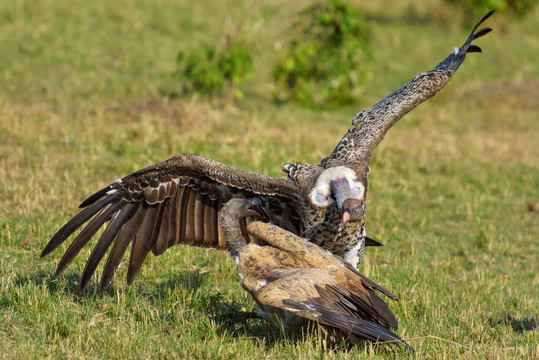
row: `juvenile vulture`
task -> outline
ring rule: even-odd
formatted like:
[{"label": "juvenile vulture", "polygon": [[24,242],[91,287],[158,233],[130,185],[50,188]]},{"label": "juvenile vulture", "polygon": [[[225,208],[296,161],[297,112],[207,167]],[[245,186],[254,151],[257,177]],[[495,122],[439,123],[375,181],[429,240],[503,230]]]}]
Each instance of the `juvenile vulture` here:
[{"label": "juvenile vulture", "polygon": [[226,248],[236,263],[242,286],[253,298],[261,309],[258,316],[274,323],[277,327],[281,325],[293,328],[304,327],[313,322],[318,323],[323,329],[335,332],[340,340],[346,339],[354,343],[359,339],[384,342],[413,351],[411,347],[392,331],[397,328],[398,323],[394,315],[383,300],[375,294],[375,289],[392,299],[399,301],[396,296],[358,272],[352,265],[322,248],[275,225],[256,221],[249,224],[246,229],[249,235],[266,243],[266,246],[246,242],[239,221],[248,216],[258,215],[251,207],[256,204],[261,203],[259,199],[243,199],[235,198],[226,203],[221,212],[221,224],[226,240]]},{"label": "juvenile vulture", "polygon": [[[128,285],[133,282],[149,252],[159,255],[174,245],[181,244],[221,249],[225,248],[225,240],[219,222],[219,212],[228,199],[258,197],[262,202],[262,220],[273,223],[304,238],[342,257],[357,268],[361,260],[366,242],[365,215],[368,167],[373,151],[389,129],[402,117],[421,103],[438,93],[450,80],[469,52],[482,52],[472,41],[490,32],[490,27],[475,31],[494,12],[490,12],[478,21],[466,42],[432,70],[415,76],[411,81],[369,109],[359,112],[352,120],[351,126],[332,153],[315,165],[297,163],[284,165],[285,178],[275,178],[238,169],[195,154],[181,154],[122,178],[91,196],[79,206],[83,209],[55,234],[42,252],[41,257],[47,256],[84,224],[88,223],[72,242],[58,265],[56,276],[62,274],[80,251],[104,224],[108,223],[92,252],[84,268],[80,284],[81,290],[85,288],[108,249],[112,245],[101,279],[101,290],[108,286],[127,248],[131,244],[127,278]],[[244,228],[252,219],[248,218],[242,223]]]}]

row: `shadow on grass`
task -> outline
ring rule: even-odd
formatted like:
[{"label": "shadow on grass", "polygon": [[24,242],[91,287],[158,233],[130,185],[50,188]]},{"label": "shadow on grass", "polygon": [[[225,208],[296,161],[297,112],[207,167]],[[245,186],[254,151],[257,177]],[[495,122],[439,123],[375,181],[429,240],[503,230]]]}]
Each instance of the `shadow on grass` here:
[{"label": "shadow on grass", "polygon": [[514,332],[521,333],[528,331],[532,331],[536,329],[538,325],[536,320],[532,318],[517,319],[508,314],[504,314],[496,318],[492,317],[488,319],[488,322],[491,327],[497,327],[495,326],[500,325],[510,326]]},{"label": "shadow on grass", "polygon": [[314,348],[319,347],[333,352],[344,351],[349,351],[355,348],[361,348],[361,351],[372,346],[378,354],[394,355],[401,352],[406,353],[401,349],[395,349],[390,347],[386,344],[375,344],[368,341],[361,341],[358,343],[353,343],[344,338],[336,332],[321,330],[317,324],[311,323],[309,325],[300,327],[278,328],[268,321],[258,318],[253,318],[237,320],[236,316],[238,312],[239,308],[234,302],[225,302],[219,306],[213,318],[217,326],[217,333],[221,336],[230,336],[233,338],[243,338],[248,337],[254,343],[265,346],[267,348],[287,346],[301,346],[302,343],[311,343]]},{"label": "shadow on grass", "polygon": [[[58,296],[68,296],[74,302],[80,305],[96,304],[106,297],[113,298],[119,296],[123,298],[122,303],[128,307],[130,303],[144,299],[158,307],[163,305],[162,301],[170,297],[177,291],[189,293],[186,297],[190,299],[187,303],[189,310],[201,314],[211,319],[216,324],[216,333],[220,336],[238,339],[243,338],[248,338],[255,344],[269,348],[287,346],[295,346],[305,343],[311,343],[315,346],[320,346],[332,351],[348,351],[355,347],[368,347],[372,345],[368,342],[357,344],[339,341],[326,336],[318,330],[316,325],[303,328],[285,329],[279,329],[262,319],[252,319],[241,321],[235,320],[236,313],[245,310],[245,306],[234,300],[226,299],[222,292],[204,293],[198,290],[207,282],[207,274],[196,271],[187,271],[179,276],[158,283],[153,281],[140,283],[128,288],[115,286],[113,282],[102,295],[99,289],[99,283],[93,280],[85,291],[81,292],[79,288],[80,273],[70,272],[57,279],[52,277],[45,270],[17,278],[16,285],[20,286],[30,283],[45,287],[49,293]],[[375,346],[377,354],[395,354],[386,345]],[[174,317],[168,321],[175,322]]]},{"label": "shadow on grass", "polygon": [[71,296],[73,301],[77,303],[82,303],[106,296],[113,297],[120,293],[131,294],[136,297],[157,300],[167,297],[177,289],[180,288],[188,292],[196,292],[205,282],[206,274],[203,274],[198,271],[188,271],[175,278],[160,282],[152,282],[147,285],[141,283],[127,288],[116,286],[115,281],[102,293],[99,288],[99,282],[93,279],[90,282],[87,288],[81,292],[79,286],[80,274],[73,272],[67,272],[56,278],[47,271],[41,270],[36,272],[18,276],[14,284],[17,286],[33,283],[38,286],[45,286],[49,293],[63,293]]}]

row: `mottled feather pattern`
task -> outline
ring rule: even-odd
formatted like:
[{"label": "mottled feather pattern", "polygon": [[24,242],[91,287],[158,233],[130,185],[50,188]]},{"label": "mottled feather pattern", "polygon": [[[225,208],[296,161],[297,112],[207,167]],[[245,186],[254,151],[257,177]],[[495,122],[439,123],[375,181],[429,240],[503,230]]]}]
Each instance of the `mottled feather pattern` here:
[{"label": "mottled feather pattern", "polygon": [[[326,169],[320,165],[304,164],[298,162],[293,165],[287,163],[283,164],[285,168],[280,171],[287,176],[287,180],[288,178],[296,187],[300,192],[296,194],[302,197],[306,197],[314,185],[318,176]],[[310,207],[312,205],[307,205]]]},{"label": "mottled feather pattern", "polygon": [[310,321],[337,331],[341,338],[353,341],[357,338],[375,341],[387,341],[394,345],[413,351],[401,338],[390,330],[398,327],[398,321],[387,305],[373,290],[378,290],[394,299],[398,298],[381,286],[362,275],[350,264],[340,259],[306,239],[301,238],[277,226],[257,221],[248,225],[247,230],[250,235],[263,241],[267,246],[261,246],[251,243],[247,244],[239,228],[239,221],[252,205],[248,200],[232,199],[225,207],[221,215],[223,227],[227,241],[227,249],[236,260],[243,288],[252,296],[263,311],[267,314],[266,318],[273,322],[278,326],[306,326]]},{"label": "mottled feather pattern", "polygon": [[368,110],[364,110],[353,117],[351,127],[329,157],[323,160],[322,165],[326,167],[339,165],[345,163],[359,171],[366,171],[370,159],[375,148],[382,140],[384,136],[391,127],[406,114],[420,104],[436,94],[447,84],[463,61],[467,52],[480,52],[481,50],[478,46],[470,44],[472,41],[491,32],[490,28],[482,29],[476,32],[477,28],[488,18],[492,15],[493,10],[479,20],[476,24],[467,40],[457,53],[452,53],[432,70],[415,76],[411,81],[385,98]]},{"label": "mottled feather pattern", "polygon": [[396,296],[381,286],[359,273],[357,269],[351,264],[336,257],[331,253],[324,249],[312,243],[310,239],[302,238],[279,227],[274,225],[257,221],[248,225],[247,230],[251,236],[262,239],[273,247],[287,252],[295,254],[295,257],[307,256],[308,253],[317,254],[318,266],[323,268],[331,272],[335,269],[343,267],[362,278],[362,282],[365,286],[379,291],[394,300],[399,300]]}]

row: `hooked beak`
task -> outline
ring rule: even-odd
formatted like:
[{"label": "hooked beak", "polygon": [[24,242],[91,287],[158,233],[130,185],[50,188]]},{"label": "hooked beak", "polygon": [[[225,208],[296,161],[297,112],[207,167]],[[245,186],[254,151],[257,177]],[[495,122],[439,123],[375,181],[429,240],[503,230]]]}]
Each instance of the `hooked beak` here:
[{"label": "hooked beak", "polygon": [[342,217],[342,221],[343,227],[348,221],[352,220],[354,221],[359,219],[363,212],[362,206],[362,202],[355,198],[347,198],[343,203],[341,208],[339,208]]},{"label": "hooked beak", "polygon": [[246,198],[247,201],[245,205],[245,209],[243,213],[242,214],[241,218],[245,218],[251,216],[256,217],[260,217],[260,215],[257,211],[253,210],[251,210],[251,207],[261,206],[262,205],[262,201],[258,198]]},{"label": "hooked beak", "polygon": [[347,179],[345,178],[341,178],[331,182],[337,205],[342,218],[342,222],[343,226],[350,221],[356,221],[362,216],[363,212],[362,201],[357,198],[357,194],[354,194]]}]

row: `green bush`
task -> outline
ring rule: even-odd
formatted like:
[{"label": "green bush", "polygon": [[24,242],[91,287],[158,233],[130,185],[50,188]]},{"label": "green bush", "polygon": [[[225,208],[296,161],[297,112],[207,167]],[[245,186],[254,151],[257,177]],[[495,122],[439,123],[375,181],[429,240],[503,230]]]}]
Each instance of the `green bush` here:
[{"label": "green bush", "polygon": [[446,0],[447,2],[465,10],[469,14],[475,18],[483,14],[489,10],[506,11],[522,17],[534,8],[533,7],[538,4],[538,0]]},{"label": "green bush", "polygon": [[232,91],[236,97],[242,97],[243,93],[238,89],[238,85],[249,75],[252,73],[254,57],[254,51],[247,41],[241,38],[232,39],[229,35],[222,46],[212,43],[204,43],[201,48],[189,53],[179,52],[177,59],[178,65],[178,72],[183,81],[183,88],[184,92],[199,92],[214,95],[222,94],[223,92]]},{"label": "green bush", "polygon": [[296,100],[301,104],[308,107],[338,105],[357,101],[360,86],[364,80],[367,73],[365,63],[370,57],[370,35],[367,25],[361,21],[361,16],[346,3],[340,0],[333,0],[327,5],[313,5],[298,14],[295,29],[299,29],[299,37],[291,40],[288,48],[274,68],[273,75],[279,89],[274,94],[275,100]]}]

